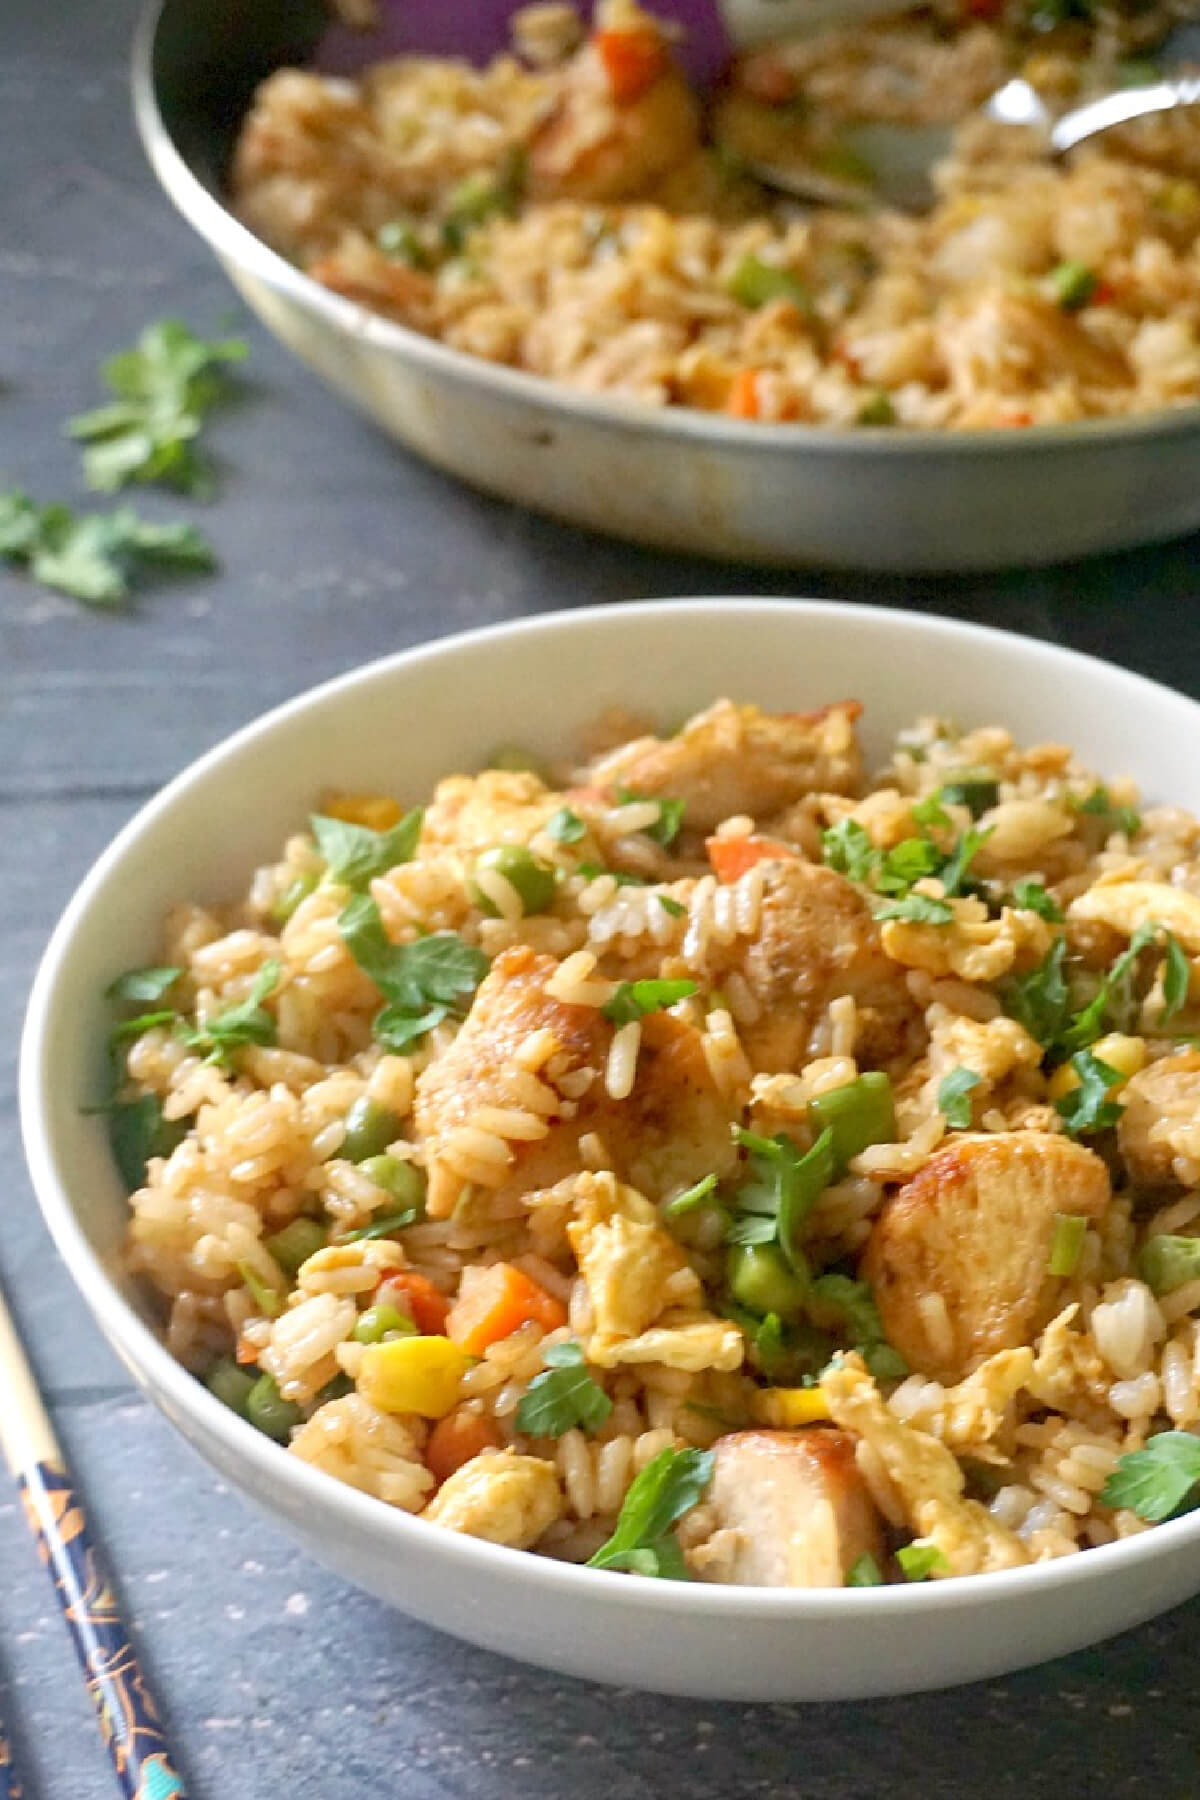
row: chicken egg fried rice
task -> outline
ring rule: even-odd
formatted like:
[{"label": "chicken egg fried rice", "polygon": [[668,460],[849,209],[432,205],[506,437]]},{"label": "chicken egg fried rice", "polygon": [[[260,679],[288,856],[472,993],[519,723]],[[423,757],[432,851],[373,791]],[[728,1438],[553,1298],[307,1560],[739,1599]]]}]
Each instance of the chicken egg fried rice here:
[{"label": "chicken egg fried rice", "polygon": [[854,702],[776,716],[722,699],[663,738],[616,714],[597,728],[582,764],[553,769],[510,747],[478,775],[451,774],[413,811],[384,795],[332,794],[235,905],[179,905],[165,923],[164,960],[113,982],[111,1139],[131,1193],[127,1261],[161,1304],[167,1345],[225,1403],[314,1468],[443,1527],[559,1558],[665,1578],[795,1587],[945,1579],[1068,1555],[1141,1531],[1190,1503],[1200,1470],[1200,823],[1170,806],[1142,812],[1130,781],[1096,779],[1059,743],[1020,747],[1004,729],[920,718],[874,777],[865,774]]},{"label": "chicken egg fried rice", "polygon": [[[249,228],[333,290],[464,352],[600,394],[658,406],[685,406],[752,420],[873,428],[1012,428],[1152,411],[1200,399],[1200,133],[1193,110],[1141,121],[1054,162],[1044,132],[984,120],[982,103],[1014,75],[1035,88],[1051,114],[1118,85],[1155,80],[1156,64],[1130,57],[1162,36],[1179,6],[1083,0],[955,0],[762,48],[741,58],[716,96],[695,94],[674,61],[667,27],[626,0],[604,0],[590,37],[569,6],[532,6],[515,23],[517,52],[482,69],[420,56],[377,64],[354,82],[286,68],[263,83],[239,135],[231,175],[232,205]],[[955,129],[931,213],[917,218],[871,206],[872,165],[903,155],[877,132],[933,125]],[[750,177],[754,163],[802,168],[848,187],[856,207],[799,214]]]}]

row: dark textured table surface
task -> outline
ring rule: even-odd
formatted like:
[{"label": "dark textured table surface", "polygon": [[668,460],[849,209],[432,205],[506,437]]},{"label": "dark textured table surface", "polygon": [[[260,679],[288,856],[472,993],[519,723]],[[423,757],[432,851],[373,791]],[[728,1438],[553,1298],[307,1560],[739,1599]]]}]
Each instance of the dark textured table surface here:
[{"label": "dark textured table surface", "polygon": [[[1200,580],[1196,541],[1100,563],[970,582],[771,575],[662,557],[579,536],[475,496],[411,461],[341,407],[248,320],[251,354],[245,399],[214,428],[228,479],[203,520],[223,560],[219,576],[160,588],[123,617],[94,614],[0,571],[0,806],[7,876],[0,888],[0,1149],[7,1172],[0,1235],[0,1271],[127,1599],[193,1791],[206,1800],[358,1800],[362,1796],[651,1800],[670,1792],[710,1800],[801,1794],[808,1800],[976,1795],[1189,1797],[1200,1792],[1194,1658],[1200,1656],[1200,1603],[1076,1658],[948,1695],[839,1707],[721,1707],[615,1692],[526,1670],[410,1623],[324,1573],[217,1481],[130,1386],[53,1255],[22,1168],[14,1092],[17,1037],[29,981],[51,924],[84,869],[141,801],[197,754],[268,706],[366,658],[446,632],[551,608],[639,595],[743,591],[830,593],[981,618],[1102,654],[1200,693]],[[134,0],[5,0],[0,10],[0,484],[80,500],[77,456],[58,433],[64,417],[95,401],[97,360],[164,313],[210,329],[237,309],[222,276],[152,184],[129,124],[125,66]],[[0,1494],[0,1702],[37,1800],[108,1800],[115,1791],[50,1592],[14,1506]],[[152,494],[137,503],[159,518],[191,510]]]}]

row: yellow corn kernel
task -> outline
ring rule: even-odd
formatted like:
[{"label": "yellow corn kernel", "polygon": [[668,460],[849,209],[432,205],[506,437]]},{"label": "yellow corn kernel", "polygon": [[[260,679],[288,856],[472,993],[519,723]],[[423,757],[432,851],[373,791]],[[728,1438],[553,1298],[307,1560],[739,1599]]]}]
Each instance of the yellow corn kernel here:
[{"label": "yellow corn kernel", "polygon": [[[1145,1042],[1142,1038],[1112,1032],[1090,1046],[1091,1053],[1101,1062],[1117,1071],[1120,1079],[1112,1084],[1109,1093],[1116,1093],[1129,1078],[1138,1073],[1144,1067],[1146,1060]],[[1078,1075],[1069,1063],[1061,1066],[1052,1077],[1047,1088],[1049,1097],[1053,1102],[1061,1099],[1080,1085]]]},{"label": "yellow corn kernel", "polygon": [[829,1419],[832,1415],[822,1389],[818,1385],[807,1388],[769,1388],[761,1391],[756,1398],[755,1410],[760,1423],[784,1429],[801,1426]]},{"label": "yellow corn kernel", "polygon": [[394,799],[386,795],[363,793],[333,793],[327,797],[322,810],[328,816],[376,831],[385,831],[397,824],[403,815],[403,810]]},{"label": "yellow corn kernel", "polygon": [[375,1407],[389,1413],[414,1413],[427,1418],[438,1419],[449,1413],[458,1401],[461,1380],[472,1359],[456,1344],[444,1336],[429,1335],[394,1339],[365,1347],[357,1379],[358,1391]]}]

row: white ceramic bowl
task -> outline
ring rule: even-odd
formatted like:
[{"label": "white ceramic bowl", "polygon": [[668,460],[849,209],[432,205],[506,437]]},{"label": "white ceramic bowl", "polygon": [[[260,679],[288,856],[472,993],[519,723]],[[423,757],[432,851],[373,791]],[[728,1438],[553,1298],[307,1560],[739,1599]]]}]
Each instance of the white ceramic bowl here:
[{"label": "white ceramic bowl", "polygon": [[516,738],[545,750],[566,746],[581,720],[616,701],[669,720],[721,693],[793,710],[852,695],[865,701],[868,749],[881,753],[893,730],[921,711],[1007,725],[1019,738],[1067,740],[1101,770],[1133,772],[1147,794],[1200,809],[1200,706],[1138,677],[1059,648],[945,620],[834,604],[723,600],[633,605],[560,614],[451,639],[371,664],[271,713],[192,765],[130,823],[84,881],[55,932],[35,982],[22,1049],[20,1107],[38,1197],[57,1245],[111,1343],[137,1380],[204,1457],[319,1559],[379,1597],[470,1641],[568,1673],[709,1698],[790,1700],[890,1694],[984,1677],[1080,1647],[1148,1617],[1200,1589],[1200,1512],[1113,1546],[1018,1571],[907,1588],[796,1592],[681,1584],[573,1568],[433,1528],[324,1477],[239,1421],[165,1352],[117,1262],[127,1206],[99,1121],[79,1111],[102,1083],[106,1014],[101,992],[116,972],[156,956],[160,919],[176,899],[231,897],[305,815],[322,787],[384,788],[415,800],[444,772],[477,766],[496,743]]}]

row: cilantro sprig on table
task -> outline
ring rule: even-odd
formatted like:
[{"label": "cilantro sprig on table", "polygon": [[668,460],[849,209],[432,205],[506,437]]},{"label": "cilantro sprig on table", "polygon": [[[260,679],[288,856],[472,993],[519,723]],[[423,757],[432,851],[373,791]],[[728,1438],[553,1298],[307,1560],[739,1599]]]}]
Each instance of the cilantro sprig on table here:
[{"label": "cilantro sprig on table", "polygon": [[229,392],[225,366],[245,359],[248,346],[239,338],[204,340],[178,320],[166,319],[145,327],[135,347],[110,356],[102,365],[101,376],[114,399],[67,422],[66,433],[84,444],[84,470],[90,488],[113,493],[131,482],[162,483],[195,498],[209,498],[215,489],[214,464],[196,442],[206,416]]},{"label": "cilantro sprig on table", "polygon": [[27,570],[37,582],[96,608],[119,608],[130,598],[133,587],[155,570],[179,573],[210,571],[216,567],[215,553],[195,527],[184,523],[156,524],[141,519],[129,508],[121,507],[109,513],[78,515],[64,504],[37,505],[26,493],[15,489],[0,493],[0,556]]}]

